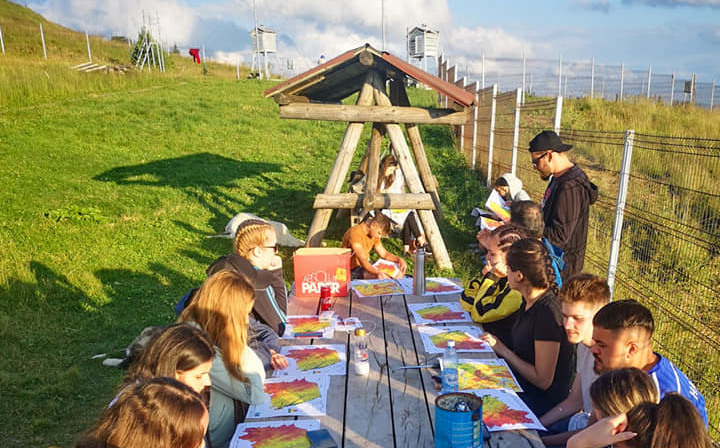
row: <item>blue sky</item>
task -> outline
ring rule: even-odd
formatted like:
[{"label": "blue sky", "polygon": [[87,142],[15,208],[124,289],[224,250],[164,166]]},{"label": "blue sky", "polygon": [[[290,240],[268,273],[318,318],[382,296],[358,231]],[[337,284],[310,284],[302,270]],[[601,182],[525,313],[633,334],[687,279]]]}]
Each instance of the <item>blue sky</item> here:
[{"label": "blue sky", "polygon": [[[590,61],[593,57],[598,64],[619,65],[641,70],[652,66],[653,73],[675,73],[681,76],[697,73],[700,81],[720,80],[720,0],[454,0],[384,0],[386,49],[403,58],[405,54],[405,29],[424,23],[440,32],[440,49],[454,62],[475,72],[482,57],[522,57],[574,61]],[[127,0],[120,2],[105,0],[31,0],[26,4],[49,19],[72,28],[105,35],[113,34],[136,35],[142,23],[142,13],[159,17],[161,39],[170,45],[176,44],[182,49],[204,45],[208,56],[220,60],[249,63],[251,56],[248,32],[253,26],[253,0]],[[293,59],[297,68],[304,69],[313,65],[321,53],[329,57],[367,42],[380,49],[381,0],[255,0],[258,22],[276,30],[278,34],[278,55],[280,60]]]}]

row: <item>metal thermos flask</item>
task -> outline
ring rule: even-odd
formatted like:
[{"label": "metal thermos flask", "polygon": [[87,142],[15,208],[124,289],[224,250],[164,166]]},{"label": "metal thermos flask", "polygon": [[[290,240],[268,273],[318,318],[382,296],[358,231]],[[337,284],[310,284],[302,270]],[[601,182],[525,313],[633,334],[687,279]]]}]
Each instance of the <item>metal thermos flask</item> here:
[{"label": "metal thermos flask", "polygon": [[424,295],[425,291],[425,252],[423,248],[418,248],[415,253],[414,260],[413,294],[417,296]]}]

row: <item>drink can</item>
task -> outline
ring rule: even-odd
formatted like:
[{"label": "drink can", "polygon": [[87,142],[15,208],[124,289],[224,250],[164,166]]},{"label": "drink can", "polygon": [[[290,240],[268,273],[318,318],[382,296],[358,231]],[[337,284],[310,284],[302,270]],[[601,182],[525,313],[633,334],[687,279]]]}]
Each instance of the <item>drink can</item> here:
[{"label": "drink can", "polygon": [[331,291],[330,286],[322,286],[320,290],[320,307],[321,311],[328,311],[332,308],[331,295]]}]

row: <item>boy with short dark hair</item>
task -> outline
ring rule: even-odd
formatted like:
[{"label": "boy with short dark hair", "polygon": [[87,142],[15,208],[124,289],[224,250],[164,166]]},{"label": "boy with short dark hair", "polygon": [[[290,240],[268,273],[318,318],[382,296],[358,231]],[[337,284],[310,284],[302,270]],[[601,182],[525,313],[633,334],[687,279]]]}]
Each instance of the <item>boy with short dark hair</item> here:
[{"label": "boy with short dark hair", "polygon": [[400,278],[404,276],[408,265],[402,258],[387,251],[380,240],[389,235],[391,228],[391,220],[382,213],[377,212],[371,217],[347,230],[343,236],[342,247],[352,249],[351,268],[351,279],[386,279],[391,277],[378,268],[374,266],[370,260],[370,251],[374,249],[378,256],[383,259],[398,264],[399,271],[395,277]]}]

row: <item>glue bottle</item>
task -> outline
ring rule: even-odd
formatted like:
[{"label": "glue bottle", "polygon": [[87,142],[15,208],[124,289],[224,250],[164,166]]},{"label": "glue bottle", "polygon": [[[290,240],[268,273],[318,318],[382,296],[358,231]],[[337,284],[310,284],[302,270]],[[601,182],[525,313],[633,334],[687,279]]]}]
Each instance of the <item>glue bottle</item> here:
[{"label": "glue bottle", "polygon": [[455,340],[448,340],[442,359],[443,363],[442,368],[442,388],[441,393],[443,394],[458,391],[458,356],[455,347]]},{"label": "glue bottle", "polygon": [[366,330],[363,328],[357,328],[353,331],[355,336],[353,346],[353,358],[354,370],[356,374],[364,376],[369,374],[370,368],[368,354],[368,347]]},{"label": "glue bottle", "polygon": [[424,295],[425,291],[425,252],[423,248],[418,248],[415,253],[414,260],[413,294],[413,295],[418,296]]}]

